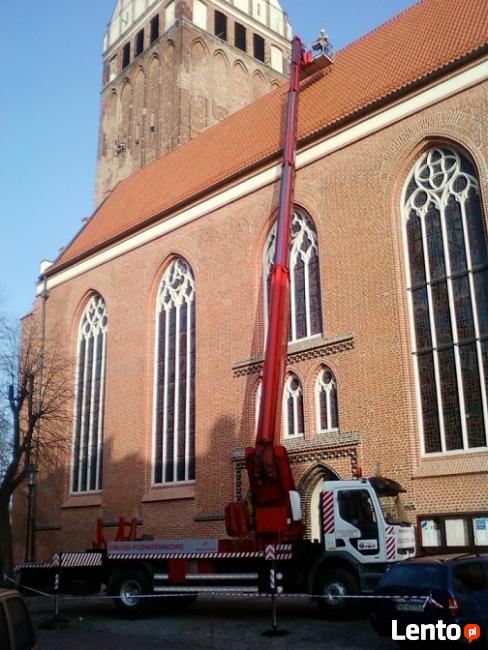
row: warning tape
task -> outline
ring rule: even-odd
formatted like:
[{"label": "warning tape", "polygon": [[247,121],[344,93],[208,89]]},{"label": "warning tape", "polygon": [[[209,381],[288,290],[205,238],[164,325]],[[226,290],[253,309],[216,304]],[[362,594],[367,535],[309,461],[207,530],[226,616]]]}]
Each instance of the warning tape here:
[{"label": "warning tape", "polygon": [[4,576],[4,579],[9,582],[17,589],[27,590],[37,594],[38,595],[46,597],[52,597],[53,595],[52,593],[44,592],[34,588],[19,584],[14,580],[8,576]]},{"label": "warning tape", "polygon": [[[411,601],[419,601],[423,602],[424,609],[429,604],[437,608],[443,609],[443,606],[430,596],[421,595],[407,595],[403,596],[397,595],[335,595],[313,594],[269,593],[257,593],[241,592],[237,590],[235,591],[222,593],[217,591],[207,591],[204,595],[232,597],[242,597],[250,599],[255,598],[261,599],[273,596],[278,596],[281,598],[297,598],[339,600],[389,600],[406,602]],[[122,596],[114,595],[107,595],[103,594],[78,596],[65,594],[60,594],[60,599],[64,601],[80,601],[111,600],[120,599]],[[137,598],[146,599],[159,599],[167,597],[173,598],[178,597],[187,597],[190,595],[199,595],[197,587],[194,594],[188,593],[171,593],[143,594],[137,595]],[[6,579],[19,589],[25,589],[44,597],[53,598],[55,594],[44,592],[40,590],[17,583],[12,579],[6,576]]]}]

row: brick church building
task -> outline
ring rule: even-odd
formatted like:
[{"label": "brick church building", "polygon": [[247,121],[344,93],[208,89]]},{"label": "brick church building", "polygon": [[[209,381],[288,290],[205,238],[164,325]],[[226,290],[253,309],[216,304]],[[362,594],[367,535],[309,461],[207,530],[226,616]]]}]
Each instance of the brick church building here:
[{"label": "brick church building", "polygon": [[[97,515],[110,525],[121,515],[138,517],[140,533],[169,538],[223,536],[223,506],[247,493],[242,447],[253,443],[265,338],[267,280],[274,244],[290,28],[278,0],[119,0],[104,43],[104,67],[95,212],[53,264],[44,266],[38,291],[47,285],[46,333],[58,332],[67,357],[75,358],[73,420],[65,434],[70,441],[55,473],[38,475],[37,556],[91,545]],[[424,0],[335,54],[333,66],[303,83],[300,100],[292,254],[290,328],[282,432],[304,507],[308,536],[319,536],[314,516],[321,480],[378,474],[397,480],[408,490],[403,501],[424,549],[488,549],[488,238],[488,0]]]}]

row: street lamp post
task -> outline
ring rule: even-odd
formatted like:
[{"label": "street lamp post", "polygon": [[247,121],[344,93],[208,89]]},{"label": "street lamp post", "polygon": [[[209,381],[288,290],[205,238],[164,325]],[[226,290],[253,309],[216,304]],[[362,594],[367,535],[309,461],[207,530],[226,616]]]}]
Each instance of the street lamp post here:
[{"label": "street lamp post", "polygon": [[26,532],[25,555],[25,561],[30,562],[34,561],[34,524],[33,513],[34,515],[33,505],[34,493],[36,485],[36,469],[33,464],[29,464],[26,475],[27,493],[27,513]]}]

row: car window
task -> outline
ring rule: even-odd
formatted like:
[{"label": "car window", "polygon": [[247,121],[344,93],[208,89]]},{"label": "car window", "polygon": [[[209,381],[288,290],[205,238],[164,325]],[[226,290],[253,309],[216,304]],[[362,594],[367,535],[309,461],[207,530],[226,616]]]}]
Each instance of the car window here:
[{"label": "car window", "polygon": [[409,587],[421,589],[441,589],[443,586],[443,572],[441,566],[424,564],[411,564],[407,565],[396,565],[381,578],[381,587]]},{"label": "car window", "polygon": [[480,591],[488,589],[488,579],[481,562],[472,562],[456,565],[453,569],[453,578],[454,586],[457,591],[463,591],[467,592],[474,591]]},{"label": "car window", "polygon": [[[9,639],[9,635],[6,616],[2,603],[0,601],[0,641],[7,643]],[[10,644],[4,647],[10,648]]]},{"label": "car window", "polygon": [[14,646],[15,650],[30,650],[35,644],[35,635],[29,615],[23,602],[20,598],[7,598],[5,604],[11,623],[14,636]]}]

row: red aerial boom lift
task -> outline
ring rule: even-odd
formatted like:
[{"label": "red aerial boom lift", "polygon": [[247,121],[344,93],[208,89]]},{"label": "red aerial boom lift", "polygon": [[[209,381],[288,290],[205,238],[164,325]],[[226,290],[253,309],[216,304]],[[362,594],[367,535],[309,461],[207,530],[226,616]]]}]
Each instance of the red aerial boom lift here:
[{"label": "red aerial boom lift", "polygon": [[[300,80],[333,62],[326,54],[327,40],[320,45],[321,55],[314,59],[311,52],[305,51],[299,37],[295,36],[293,40],[287,101],[284,141],[274,262],[271,273],[266,344],[263,371],[262,392],[255,445],[245,449],[246,468],[248,473],[257,545],[302,539],[304,527],[300,509],[300,500],[295,488],[286,448],[280,444],[282,398],[287,356],[289,296],[290,292],[289,269],[289,259],[291,243],[291,217],[293,208],[298,107],[300,87]],[[226,525],[228,534],[234,536],[244,536],[249,528],[249,515],[243,503],[233,502],[226,507]]]}]

